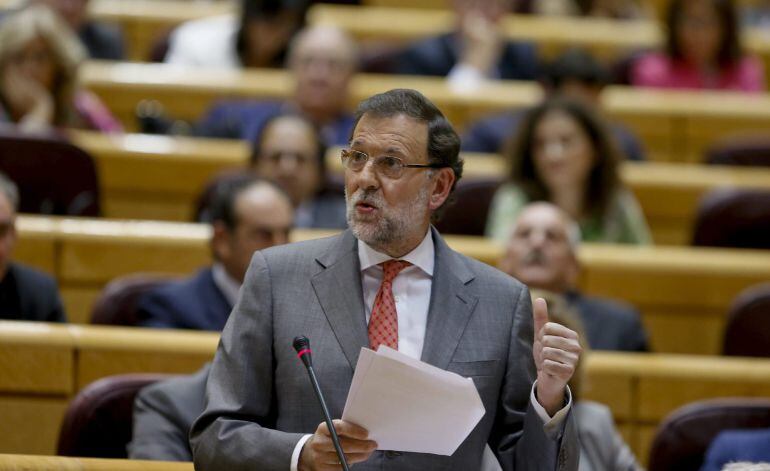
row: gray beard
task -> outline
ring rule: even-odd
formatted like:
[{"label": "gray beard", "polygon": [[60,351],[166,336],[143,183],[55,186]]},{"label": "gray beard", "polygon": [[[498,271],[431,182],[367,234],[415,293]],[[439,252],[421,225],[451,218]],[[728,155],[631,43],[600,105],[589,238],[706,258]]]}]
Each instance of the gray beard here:
[{"label": "gray beard", "polygon": [[[386,209],[386,203],[379,190],[369,191],[359,189],[352,195],[348,195],[345,190],[346,204],[346,217],[348,225],[356,238],[364,242],[379,252],[388,253],[396,246],[404,241],[415,226],[419,224],[428,202],[429,194],[428,188],[424,187],[419,192],[416,200],[403,205],[403,207],[391,207]],[[380,212],[380,217],[371,222],[356,221],[355,205],[361,202],[370,203],[377,207]]]}]

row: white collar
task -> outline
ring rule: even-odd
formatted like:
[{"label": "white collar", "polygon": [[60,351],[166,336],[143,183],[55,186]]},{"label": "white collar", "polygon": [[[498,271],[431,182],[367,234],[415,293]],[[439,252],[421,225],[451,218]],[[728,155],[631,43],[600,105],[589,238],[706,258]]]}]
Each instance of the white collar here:
[{"label": "white collar", "polygon": [[221,291],[228,303],[233,307],[236,303],[241,285],[241,284],[229,275],[221,263],[214,263],[212,267],[212,274],[213,280],[218,289]]},{"label": "white collar", "polygon": [[[409,262],[423,271],[432,277],[435,263],[434,256],[435,250],[430,227],[421,243],[415,249],[399,259]],[[377,251],[361,240],[358,240],[358,252],[361,272],[362,271],[386,261],[394,259],[392,257]]]}]

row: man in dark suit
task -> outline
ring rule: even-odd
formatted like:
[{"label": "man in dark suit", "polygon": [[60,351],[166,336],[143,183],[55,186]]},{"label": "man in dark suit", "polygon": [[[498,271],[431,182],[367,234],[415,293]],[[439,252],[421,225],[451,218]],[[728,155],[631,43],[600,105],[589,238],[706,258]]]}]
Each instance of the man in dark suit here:
[{"label": "man in dark suit", "polygon": [[280,101],[261,100],[257,101],[229,100],[215,104],[207,113],[198,125],[196,133],[206,137],[243,139],[252,142],[256,141],[266,123],[274,115],[290,112],[298,113],[308,117],[318,128],[326,146],[345,144],[352,128],[353,120],[346,107],[350,81],[357,70],[357,54],[354,41],[342,31],[329,27],[309,27],[301,31],[291,43],[287,65],[295,81],[293,95],[290,100]]},{"label": "man in dark suit", "polygon": [[524,208],[512,229],[506,252],[500,263],[500,268],[533,288],[545,290],[565,297],[567,304],[579,313],[591,350],[647,351],[648,347],[646,333],[638,314],[633,308],[618,302],[582,295],[577,288],[577,280],[580,268],[576,253],[580,238],[579,226],[558,207],[546,202],[535,202]]},{"label": "man in dark suit", "polygon": [[329,435],[303,367],[292,347],[292,338],[303,333],[312,338],[315,368],[332,417],[340,417],[362,347],[390,346],[411,357],[473,379],[487,413],[452,456],[378,450],[365,429],[339,419],[335,423],[348,459],[359,470],[478,470],[488,445],[504,470],[577,470],[579,454],[567,384],[577,363],[580,349],[576,332],[548,321],[545,301],[537,299],[533,310],[527,287],[495,269],[451,250],[430,223],[433,214],[445,203],[462,171],[457,134],[440,111],[422,95],[412,90],[392,90],[361,102],[349,149],[343,151],[349,229],[337,236],[267,249],[254,254],[238,303],[223,333],[207,382],[206,407],[190,433],[196,470],[322,471],[340,469]]},{"label": "man in dark suit", "polygon": [[[600,109],[600,93],[610,81],[609,71],[588,52],[580,49],[570,49],[543,68],[539,75],[539,81],[546,95],[563,95],[581,102],[596,110]],[[515,139],[527,110],[513,110],[483,118],[470,125],[462,139],[462,150],[468,152],[502,153],[510,139]],[[608,123],[609,130],[612,134],[620,150],[627,159],[635,161],[645,161],[644,148],[636,135],[626,127],[614,120]]]},{"label": "man in dark suit", "polygon": [[484,79],[531,80],[535,78],[537,67],[536,48],[531,44],[511,42],[505,39],[501,21],[510,10],[511,4],[510,0],[452,0],[452,4],[457,20],[455,31],[426,39],[409,47],[395,58],[395,72],[402,74],[438,76],[446,76],[460,88],[471,88]]},{"label": "man in dark suit", "polygon": [[12,320],[56,322],[66,322],[66,317],[54,279],[43,273],[10,260],[17,238],[15,226],[16,211],[19,203],[19,194],[16,185],[0,172],[0,319]]},{"label": "man in dark suit", "polygon": [[214,265],[200,271],[190,279],[169,283],[147,293],[138,301],[137,314],[141,325],[149,327],[207,330],[222,330],[237,297],[252,255],[255,251],[287,242],[293,216],[291,204],[285,193],[272,183],[252,177],[224,180],[214,191],[213,201],[210,209],[213,230],[211,246]]}]

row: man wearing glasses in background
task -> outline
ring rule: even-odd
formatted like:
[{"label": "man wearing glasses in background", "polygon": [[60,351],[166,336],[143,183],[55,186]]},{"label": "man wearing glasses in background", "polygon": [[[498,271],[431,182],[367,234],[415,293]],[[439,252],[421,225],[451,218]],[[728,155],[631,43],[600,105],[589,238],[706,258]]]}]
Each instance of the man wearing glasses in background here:
[{"label": "man wearing glasses in background", "polygon": [[429,221],[447,200],[462,171],[458,136],[437,108],[415,90],[394,90],[369,98],[359,105],[349,149],[343,152],[349,230],[341,235],[257,252],[253,258],[240,297],[224,331],[208,380],[206,409],[193,426],[191,440],[196,470],[341,470],[305,371],[292,347],[292,338],[305,334],[311,339],[315,355],[315,367],[332,416],[340,418],[361,347],[376,349],[382,343],[438,367],[472,378],[486,409],[486,415],[452,456],[381,451],[361,427],[336,419],[335,424],[349,462],[359,470],[479,470],[485,448],[488,444],[504,470],[577,470],[579,449],[570,412],[571,399],[567,385],[581,352],[575,332],[548,321],[545,302],[538,300],[533,311],[527,288],[493,268],[450,250]]}]

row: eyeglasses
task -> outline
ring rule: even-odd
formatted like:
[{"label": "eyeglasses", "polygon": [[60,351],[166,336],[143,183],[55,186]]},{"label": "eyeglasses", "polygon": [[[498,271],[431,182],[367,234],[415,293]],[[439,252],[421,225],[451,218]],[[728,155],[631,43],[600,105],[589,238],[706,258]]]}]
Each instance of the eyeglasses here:
[{"label": "eyeglasses", "polygon": [[[438,163],[424,164],[405,164],[402,159],[394,156],[384,155],[374,158],[373,163],[375,172],[380,175],[393,179],[397,179],[401,177],[405,168],[444,168],[448,165]],[[341,158],[343,166],[351,171],[358,172],[362,171],[370,157],[369,155],[363,152],[347,149],[341,150]]]}]

